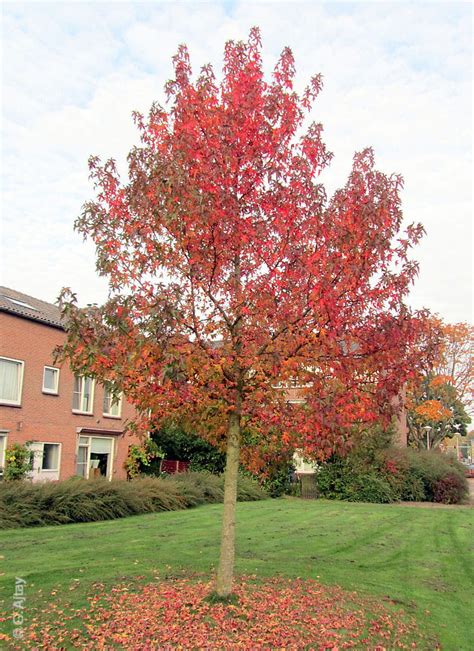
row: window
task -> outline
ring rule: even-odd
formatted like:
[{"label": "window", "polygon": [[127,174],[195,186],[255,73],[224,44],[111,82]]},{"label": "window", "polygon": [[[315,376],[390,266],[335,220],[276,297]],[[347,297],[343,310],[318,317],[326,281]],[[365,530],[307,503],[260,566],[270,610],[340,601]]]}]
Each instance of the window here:
[{"label": "window", "polygon": [[29,309],[33,311],[38,312],[37,308],[34,307],[30,304],[20,300],[16,299],[13,298],[4,294],[0,294],[0,297],[20,307],[28,308]]},{"label": "window", "polygon": [[93,402],[94,382],[91,378],[85,377],[80,377],[76,376],[74,380],[73,405],[73,411],[89,414],[92,414],[93,410]]},{"label": "window", "polygon": [[113,439],[106,437],[96,437],[80,436],[78,443],[76,474],[85,478],[93,478],[103,476],[110,479],[112,472],[113,450]]},{"label": "window", "polygon": [[79,442],[77,458],[77,463],[76,474],[81,477],[87,478],[88,474],[89,447],[89,437],[80,437]]},{"label": "window", "polygon": [[55,481],[59,479],[61,451],[61,444],[57,443],[45,443],[38,441],[29,441],[27,445],[32,454],[32,468],[29,477],[33,481]]},{"label": "window", "polygon": [[56,395],[58,394],[59,380],[59,369],[52,367],[44,366],[43,385],[42,389],[43,393],[46,393]]},{"label": "window", "polygon": [[9,405],[20,405],[21,401],[24,361],[0,357],[0,402]]},{"label": "window", "polygon": [[43,443],[43,449],[41,470],[51,471],[55,471],[59,470],[60,446],[59,444],[47,443]]},{"label": "window", "polygon": [[115,417],[119,418],[121,416],[121,412],[122,394],[114,395],[114,394],[110,387],[104,387],[103,414],[104,416]]},{"label": "window", "polygon": [[7,432],[0,432],[0,477],[3,473],[4,464],[5,456],[5,452],[7,444]]}]

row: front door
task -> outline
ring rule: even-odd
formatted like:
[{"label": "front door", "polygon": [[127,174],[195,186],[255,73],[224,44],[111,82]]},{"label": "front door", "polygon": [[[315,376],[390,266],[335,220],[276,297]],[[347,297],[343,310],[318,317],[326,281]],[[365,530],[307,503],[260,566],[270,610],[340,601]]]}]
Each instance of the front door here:
[{"label": "front door", "polygon": [[86,478],[94,478],[103,477],[111,479],[112,475],[113,457],[113,439],[108,437],[84,436],[80,436],[79,440],[77,462],[77,474]]}]

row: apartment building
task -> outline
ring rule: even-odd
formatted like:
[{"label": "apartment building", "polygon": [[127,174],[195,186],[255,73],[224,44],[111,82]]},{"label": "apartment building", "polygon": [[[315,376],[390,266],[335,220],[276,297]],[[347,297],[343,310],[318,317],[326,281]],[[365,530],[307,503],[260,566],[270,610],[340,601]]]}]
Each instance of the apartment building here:
[{"label": "apartment building", "polygon": [[134,409],[123,397],[116,399],[108,388],[87,377],[75,377],[67,365],[54,363],[53,352],[56,346],[63,343],[66,336],[58,308],[54,305],[5,287],[0,287],[0,470],[4,466],[5,448],[14,443],[27,444],[34,452],[32,476],[33,481],[61,480],[74,476],[90,477],[125,478],[126,474],[123,466],[130,444],[138,442],[125,429],[126,421],[134,416]]}]

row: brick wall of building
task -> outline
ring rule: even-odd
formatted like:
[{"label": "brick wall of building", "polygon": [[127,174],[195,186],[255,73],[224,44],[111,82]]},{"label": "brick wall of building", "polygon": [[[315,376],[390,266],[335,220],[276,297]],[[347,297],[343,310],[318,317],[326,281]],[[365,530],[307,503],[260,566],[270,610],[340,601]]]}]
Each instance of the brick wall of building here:
[{"label": "brick wall of building", "polygon": [[[54,364],[52,352],[56,346],[64,341],[65,333],[62,329],[0,311],[0,356],[23,361],[24,365],[21,407],[0,404],[0,432],[7,433],[7,445],[32,441],[61,444],[60,479],[65,479],[76,474],[77,450],[79,431],[85,436],[111,436],[114,441],[113,463],[111,477],[116,478],[126,478],[123,466],[130,444],[137,441],[131,435],[123,433],[125,421],[134,416],[133,408],[124,399],[120,418],[103,416],[103,402],[104,390],[102,386],[95,384],[92,415],[73,413],[72,408],[74,377],[68,366]],[[42,392],[44,366],[60,367],[58,395],[50,395]]]}]

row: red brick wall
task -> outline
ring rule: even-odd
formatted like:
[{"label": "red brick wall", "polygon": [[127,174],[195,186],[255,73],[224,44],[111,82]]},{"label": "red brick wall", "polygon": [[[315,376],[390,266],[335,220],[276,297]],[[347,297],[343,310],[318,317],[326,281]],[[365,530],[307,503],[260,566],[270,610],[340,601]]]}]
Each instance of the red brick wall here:
[{"label": "red brick wall", "polygon": [[[103,388],[96,383],[93,401],[93,415],[73,414],[72,409],[73,387],[73,375],[67,365],[59,366],[53,363],[52,352],[55,346],[63,342],[66,336],[63,330],[5,313],[0,313],[0,356],[24,361],[23,387],[20,407],[0,405],[0,430],[8,432],[7,445],[17,442],[36,441],[62,444],[61,451],[60,479],[65,479],[76,474],[76,463],[78,428],[89,428],[103,431],[103,435],[109,436],[109,431],[115,432],[113,478],[125,478],[123,464],[128,452],[128,445],[137,441],[128,434],[122,434],[125,419],[133,417],[134,409],[123,400],[121,419],[106,417],[102,415],[103,395]],[[59,395],[49,395],[42,392],[44,365],[60,367],[59,386]]]}]

